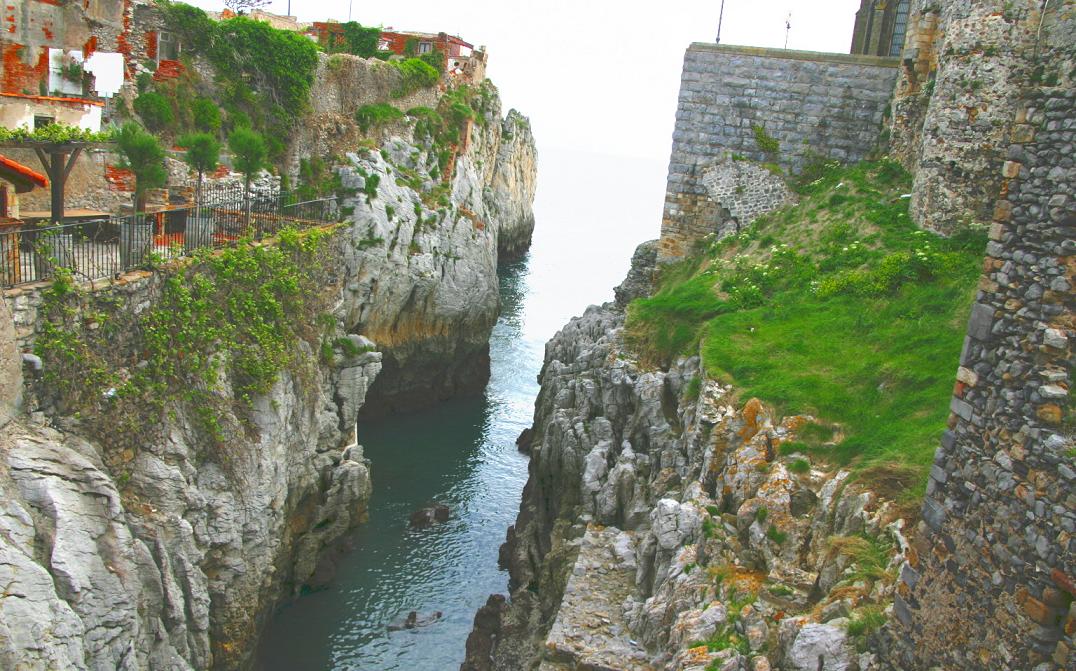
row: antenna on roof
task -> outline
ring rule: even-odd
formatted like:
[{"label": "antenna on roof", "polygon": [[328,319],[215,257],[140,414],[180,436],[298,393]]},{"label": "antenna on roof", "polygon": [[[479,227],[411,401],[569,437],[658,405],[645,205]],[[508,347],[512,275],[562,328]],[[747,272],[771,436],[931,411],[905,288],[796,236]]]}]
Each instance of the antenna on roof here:
[{"label": "antenna on roof", "polygon": [[353,0],[349,0],[349,5],[348,20],[349,24],[352,20],[352,16]]},{"label": "antenna on roof", "polygon": [[720,43],[721,32],[723,20],[723,14],[724,10],[725,0],[722,0],[720,9],[718,30],[717,33],[716,43]]},{"label": "antenna on roof", "polygon": [[788,47],[789,32],[790,34],[791,26],[790,20],[791,18],[791,13],[790,11],[786,20],[786,32],[784,48],[786,51]]}]

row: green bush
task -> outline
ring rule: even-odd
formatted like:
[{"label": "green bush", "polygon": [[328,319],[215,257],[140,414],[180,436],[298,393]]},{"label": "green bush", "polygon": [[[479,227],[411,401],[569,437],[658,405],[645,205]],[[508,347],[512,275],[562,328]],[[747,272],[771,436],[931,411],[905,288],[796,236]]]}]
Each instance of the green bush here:
[{"label": "green bush", "polygon": [[410,58],[402,61],[393,61],[388,64],[396,68],[402,76],[402,81],[400,85],[393,93],[394,97],[403,97],[423,88],[427,88],[436,84],[440,79],[440,74],[437,70],[418,58]]},{"label": "green bush", "polygon": [[328,53],[346,53],[366,58],[377,55],[381,32],[379,27],[365,27],[354,21],[338,24],[343,34],[334,40],[331,36],[328,43],[322,45]]},{"label": "green bush", "polygon": [[[222,106],[228,111],[231,127],[250,126],[266,135],[270,152],[278,159],[285,147],[279,139],[285,137],[307,107],[318,61],[318,47],[314,42],[295,32],[275,29],[267,23],[241,16],[219,22],[213,21],[202,10],[180,3],[161,0],[158,4],[162,11],[168,29],[177,34],[184,46],[184,51],[196,57],[203,57],[212,64]],[[246,118],[250,123],[235,123]]]},{"label": "green bush", "polygon": [[435,50],[421,55],[418,57],[433,68],[439,73],[445,72],[446,60],[445,53],[439,50]]},{"label": "green bush", "polygon": [[386,103],[365,104],[356,111],[356,120],[364,134],[372,129],[388,124],[403,118],[404,113],[390,104]]},{"label": "green bush", "polygon": [[137,97],[134,102],[134,109],[149,130],[157,132],[161,132],[170,129],[175,123],[175,116],[170,102],[161,94],[154,92],[146,92]]},{"label": "green bush", "polygon": [[196,98],[191,104],[191,110],[194,127],[199,131],[215,133],[221,129],[222,122],[220,110],[216,103],[211,99],[202,97],[203,98]]},{"label": "green bush", "polygon": [[783,544],[787,539],[787,533],[781,531],[775,526],[772,525],[767,529],[766,536],[777,545]]}]

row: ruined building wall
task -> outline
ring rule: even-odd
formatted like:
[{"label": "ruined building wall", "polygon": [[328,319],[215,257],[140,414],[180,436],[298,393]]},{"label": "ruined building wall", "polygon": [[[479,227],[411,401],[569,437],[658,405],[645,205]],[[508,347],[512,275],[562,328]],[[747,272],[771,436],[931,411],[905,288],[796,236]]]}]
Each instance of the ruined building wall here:
[{"label": "ruined building wall", "polygon": [[[992,202],[1001,185],[1000,169],[1019,98],[1019,85],[1034,75],[1036,43],[1049,31],[1050,20],[1043,21],[1042,0],[917,0],[913,7],[893,105],[892,153],[915,177],[910,214],[919,225],[947,235],[967,224],[990,222]],[[1047,5],[1047,18],[1072,11],[1072,0],[1051,0]]]},{"label": "ruined building wall", "polygon": [[[729,163],[734,158],[774,164],[787,172],[797,172],[815,157],[852,161],[863,159],[876,143],[895,83],[897,61],[893,59],[695,43],[687,49],[679,98],[660,243],[660,257],[665,260],[686,254],[694,241],[717,230],[735,209],[769,210],[786,203],[788,191],[775,190],[766,204],[753,203],[749,209],[715,201],[707,188],[703,177],[724,165],[741,172],[742,168]],[[776,150],[760,145],[755,127],[777,142]]]},{"label": "ruined building wall", "polygon": [[1008,137],[997,150],[1004,156],[990,182],[998,184],[986,260],[960,363],[949,424],[931,472],[918,535],[903,573],[894,606],[895,660],[907,668],[1002,669],[1072,669],[1076,664],[1076,469],[1070,396],[1072,351],[1076,338],[1074,283],[1076,279],[1076,161],[1073,156],[1075,91],[1070,78],[1076,64],[1073,15],[1060,13],[1047,18],[1037,60],[1060,74],[1058,78],[1032,78],[1016,101],[995,101],[1014,110]]}]

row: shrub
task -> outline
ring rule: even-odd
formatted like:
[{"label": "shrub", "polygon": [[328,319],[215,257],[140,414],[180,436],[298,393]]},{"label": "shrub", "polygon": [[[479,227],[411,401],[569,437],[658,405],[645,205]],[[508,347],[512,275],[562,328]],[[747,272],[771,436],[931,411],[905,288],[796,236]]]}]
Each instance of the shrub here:
[{"label": "shrub", "polygon": [[696,376],[686,385],[684,394],[686,399],[690,401],[698,400],[701,390],[702,380],[700,376]]},{"label": "shrub", "polygon": [[195,129],[206,132],[215,133],[220,130],[222,123],[220,111],[216,103],[212,99],[201,97],[203,98],[196,98],[191,104],[191,110]]},{"label": "shrub", "polygon": [[440,73],[435,69],[425,62],[417,58],[410,58],[403,61],[393,61],[389,64],[396,68],[402,76],[402,81],[400,85],[393,93],[393,97],[403,97],[420,89],[435,85],[440,79]]},{"label": "shrub", "polygon": [[134,102],[134,109],[148,129],[157,132],[169,129],[175,122],[175,116],[170,103],[164,96],[155,92],[146,92],[137,97]]},{"label": "shrub", "polygon": [[364,134],[372,129],[398,120],[404,118],[404,113],[390,104],[386,103],[365,104],[356,111],[356,120]]},{"label": "shrub", "polygon": [[435,69],[437,72],[441,73],[445,72],[446,60],[445,54],[439,50],[435,50],[421,55],[418,58]]},{"label": "shrub", "polygon": [[152,86],[153,80],[153,74],[149,72],[142,72],[137,75],[136,81],[137,91],[141,94],[146,92]]},{"label": "shrub", "polygon": [[765,507],[760,507],[756,509],[755,518],[760,524],[765,522],[768,517],[768,509]]},{"label": "shrub", "polygon": [[334,37],[330,36],[329,42],[321,45],[330,53],[338,53],[342,52],[366,58],[373,57],[377,52],[381,33],[381,29],[377,27],[365,27],[357,22],[350,21],[338,25],[342,34]]},{"label": "shrub", "polygon": [[369,200],[377,197],[378,189],[380,181],[380,175],[374,174],[365,177],[365,183],[364,192],[367,196]]}]

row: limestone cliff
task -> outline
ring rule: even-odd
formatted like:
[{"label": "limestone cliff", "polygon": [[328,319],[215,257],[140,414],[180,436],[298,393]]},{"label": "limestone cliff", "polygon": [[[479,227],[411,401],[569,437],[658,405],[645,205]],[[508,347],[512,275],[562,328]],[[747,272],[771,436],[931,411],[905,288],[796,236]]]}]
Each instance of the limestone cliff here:
[{"label": "limestone cliff", "polygon": [[621,340],[625,304],[646,291],[656,255],[656,243],[647,243],[636,253],[631,274],[617,292],[618,303],[591,307],[548,342],[532,436],[530,474],[518,519],[501,554],[511,573],[511,601],[495,595],[477,616],[463,669],[764,669],[873,668],[873,656],[858,651],[892,590],[903,544],[901,512],[877,494],[851,482],[850,473],[813,464],[802,454],[779,455],[810,417],[779,417],[756,400],[740,402],[733,391],[705,378],[697,357],[679,360],[666,371],[642,367]]},{"label": "limestone cliff", "polygon": [[483,389],[489,374],[489,335],[499,310],[496,270],[498,261],[518,254],[529,247],[534,220],[531,208],[536,186],[535,148],[527,120],[513,110],[502,120],[496,99],[468,129],[469,141],[456,157],[454,174],[445,182],[437,173],[437,147],[430,138],[415,137],[412,131],[390,137],[381,150],[350,153],[351,167],[342,171],[344,187],[357,193],[344,206],[354,208],[353,223],[361,235],[358,272],[348,288],[353,296],[347,322],[376,341],[385,353],[385,372],[374,385],[365,414],[399,411]]},{"label": "limestone cliff", "polygon": [[[373,382],[380,378],[384,404],[415,398],[436,399],[479,386],[488,374],[488,338],[498,310],[496,266],[501,254],[518,253],[530,242],[535,175],[534,145],[526,119],[514,112],[502,119],[494,88],[480,117],[468,125],[469,141],[458,149],[448,180],[428,174],[435,148],[407,121],[386,132],[382,151],[354,145],[341,174],[344,223],[330,232],[318,271],[320,312],[289,355],[294,363],[279,375],[269,392],[246,399],[231,393],[235,380],[219,380],[211,400],[223,408],[220,440],[208,441],[196,407],[175,402],[143,417],[117,417],[114,432],[145,425],[147,435],[128,448],[114,449],[107,430],[59,401],[40,371],[28,366],[26,407],[0,433],[0,665],[4,668],[141,669],[234,669],[249,665],[261,623],[279,601],[332,573],[322,551],[362,518],[371,489],[371,468],[354,439],[355,424]],[[64,313],[71,343],[89,343],[84,353],[122,367],[122,378],[146,367],[139,336],[143,316],[157,307],[175,268],[132,274],[106,286],[82,287]],[[31,351],[51,318],[44,286],[7,291],[19,350]],[[96,378],[88,374],[81,382],[94,403],[110,404],[116,390],[92,387]],[[0,342],[5,385],[14,356],[9,338]],[[126,325],[111,342],[98,337],[104,323]],[[229,359],[230,352],[199,351],[197,355]],[[4,387],[3,409],[16,402]]]}]

